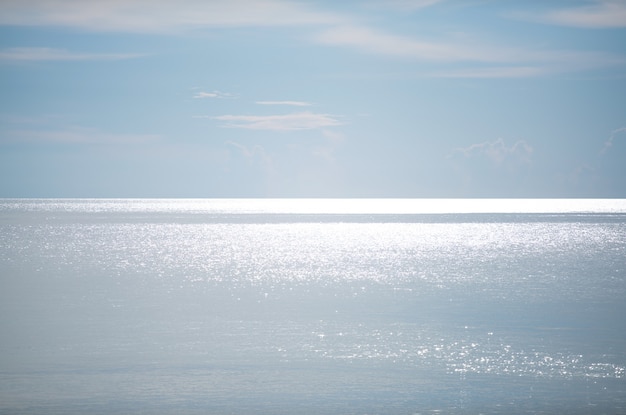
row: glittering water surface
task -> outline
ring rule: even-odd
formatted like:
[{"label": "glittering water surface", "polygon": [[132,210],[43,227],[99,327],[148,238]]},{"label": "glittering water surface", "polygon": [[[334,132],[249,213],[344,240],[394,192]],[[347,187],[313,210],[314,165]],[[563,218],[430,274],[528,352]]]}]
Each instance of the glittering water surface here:
[{"label": "glittering water surface", "polygon": [[626,413],[626,204],[622,200],[95,200],[0,200],[0,413],[247,413],[398,414],[431,413]]}]

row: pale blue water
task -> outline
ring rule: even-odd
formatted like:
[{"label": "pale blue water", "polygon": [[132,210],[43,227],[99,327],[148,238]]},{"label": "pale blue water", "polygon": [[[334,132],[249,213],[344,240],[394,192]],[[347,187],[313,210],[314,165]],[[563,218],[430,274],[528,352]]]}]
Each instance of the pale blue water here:
[{"label": "pale blue water", "polygon": [[16,200],[0,200],[0,414],[578,414],[626,414],[626,200]]}]

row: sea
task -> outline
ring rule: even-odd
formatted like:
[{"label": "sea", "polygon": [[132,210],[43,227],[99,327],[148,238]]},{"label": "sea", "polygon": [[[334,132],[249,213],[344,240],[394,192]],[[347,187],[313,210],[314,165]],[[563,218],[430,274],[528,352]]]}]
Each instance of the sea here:
[{"label": "sea", "polygon": [[626,199],[0,199],[0,414],[403,414],[626,414]]}]

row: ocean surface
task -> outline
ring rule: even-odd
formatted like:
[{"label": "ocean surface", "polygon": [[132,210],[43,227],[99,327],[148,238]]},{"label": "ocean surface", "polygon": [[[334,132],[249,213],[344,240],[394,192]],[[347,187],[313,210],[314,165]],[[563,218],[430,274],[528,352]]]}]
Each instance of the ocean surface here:
[{"label": "ocean surface", "polygon": [[0,414],[582,414],[626,414],[626,200],[374,200],[346,200],[0,199]]}]

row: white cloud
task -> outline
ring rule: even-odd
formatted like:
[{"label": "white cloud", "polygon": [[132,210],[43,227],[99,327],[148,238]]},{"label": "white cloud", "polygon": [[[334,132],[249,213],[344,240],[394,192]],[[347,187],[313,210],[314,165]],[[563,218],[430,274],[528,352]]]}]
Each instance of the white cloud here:
[{"label": "white cloud", "polygon": [[71,52],[66,50],[60,49],[37,47],[23,47],[19,48],[11,48],[0,50],[0,61],[13,62],[44,61],[80,61],[103,60],[116,60],[131,59],[146,56],[139,54],[115,54],[83,53]]},{"label": "white cloud", "polygon": [[467,158],[478,157],[484,157],[488,159],[492,162],[497,165],[503,164],[506,160],[524,163],[530,163],[533,149],[526,141],[520,140],[508,147],[502,138],[500,138],[492,142],[486,142],[474,144],[464,148],[459,148],[455,149],[455,153],[460,154]]},{"label": "white cloud", "polygon": [[32,26],[39,25],[72,27],[92,31],[117,31],[147,33],[156,33],[177,31],[202,27],[271,26],[297,26],[317,24],[337,23],[339,19],[335,15],[316,11],[302,3],[282,0],[236,0],[224,1],[182,0],[176,2],[165,0],[12,0],[3,0],[0,4],[0,24]]},{"label": "white cloud", "polygon": [[541,14],[530,15],[526,14],[521,14],[515,15],[519,17],[546,23],[558,25],[586,28],[615,28],[626,27],[626,3],[622,0],[605,0],[601,1],[595,1],[586,6],[560,9],[551,11]]},{"label": "white cloud", "polygon": [[252,115],[224,115],[210,118],[225,122],[224,127],[260,130],[288,131],[297,130],[305,130],[316,129],[341,125],[341,122],[329,114],[320,114],[309,112],[302,112],[293,114],[264,116]]},{"label": "white cloud", "polygon": [[274,105],[295,106],[300,107],[303,106],[311,106],[312,104],[307,102],[299,101],[257,101],[256,104],[263,105]]}]

